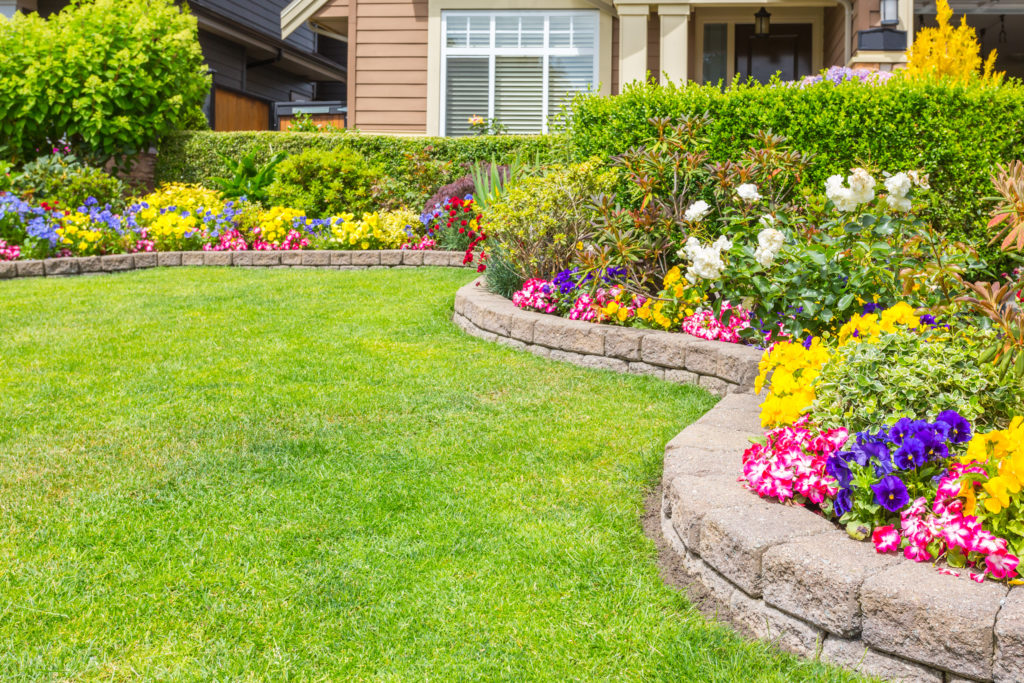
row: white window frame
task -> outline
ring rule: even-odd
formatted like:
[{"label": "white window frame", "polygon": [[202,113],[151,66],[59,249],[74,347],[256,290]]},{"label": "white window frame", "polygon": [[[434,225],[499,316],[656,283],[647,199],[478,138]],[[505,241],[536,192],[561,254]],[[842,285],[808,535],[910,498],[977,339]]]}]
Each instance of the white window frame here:
[{"label": "white window frame", "polygon": [[[595,88],[599,80],[601,23],[598,10],[442,10],[441,18],[440,114],[439,118],[440,136],[447,136],[447,87],[448,57],[475,57],[488,59],[488,89],[487,120],[493,120],[495,100],[495,56],[526,56],[542,58],[542,123],[541,134],[548,133],[549,85],[550,57],[576,57],[585,56],[592,52],[592,75],[590,87]],[[496,19],[500,16],[543,16],[543,47],[495,47]],[[558,48],[547,47],[550,41],[550,23],[551,17],[577,16],[590,18],[593,23],[593,44],[591,48],[570,47]],[[490,47],[448,47],[448,19],[455,17],[489,16]]]}]

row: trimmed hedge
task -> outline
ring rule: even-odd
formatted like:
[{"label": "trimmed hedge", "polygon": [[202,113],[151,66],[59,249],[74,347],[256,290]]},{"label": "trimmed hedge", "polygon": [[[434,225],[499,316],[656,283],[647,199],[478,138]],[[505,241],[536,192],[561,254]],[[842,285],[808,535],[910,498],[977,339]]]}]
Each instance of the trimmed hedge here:
[{"label": "trimmed hedge", "polygon": [[[483,136],[456,138],[406,137],[345,132],[333,133],[303,133],[270,131],[250,132],[224,132],[199,131],[174,134],[162,139],[156,161],[155,182],[183,182],[211,186],[211,177],[229,175],[220,153],[236,159],[255,149],[258,163],[264,163],[274,152],[285,151],[292,154],[308,149],[331,150],[341,148],[356,150],[381,167],[385,176],[394,181],[394,191],[410,200],[418,196],[420,205],[439,187],[468,173],[468,165],[475,161],[497,159],[499,163],[507,163],[518,154],[545,162],[563,161],[567,154],[563,138],[555,136]],[[436,184],[427,190],[423,189],[424,162],[451,162],[449,169],[434,180]]]},{"label": "trimmed hedge", "polygon": [[649,118],[707,113],[714,119],[706,131],[712,140],[708,150],[713,160],[736,158],[749,145],[751,132],[767,128],[788,138],[792,148],[816,155],[802,187],[820,194],[829,174],[847,175],[851,166],[861,165],[877,171],[924,170],[930,174],[933,216],[938,227],[951,236],[971,237],[977,245],[989,241],[984,224],[992,191],[990,173],[995,163],[1024,156],[1024,87],[1018,80],[999,87],[930,82],[914,82],[895,77],[882,86],[851,81],[836,86],[829,82],[804,88],[781,85],[739,84],[721,90],[717,86],[637,84],[612,97],[578,97],[572,105],[568,134],[571,151],[577,159],[617,154],[644,141],[653,131]]}]

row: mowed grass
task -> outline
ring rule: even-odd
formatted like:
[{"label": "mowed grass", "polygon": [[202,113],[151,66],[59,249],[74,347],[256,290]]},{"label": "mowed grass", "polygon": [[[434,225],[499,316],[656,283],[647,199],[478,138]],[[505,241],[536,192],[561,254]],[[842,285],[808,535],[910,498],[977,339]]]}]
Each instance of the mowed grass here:
[{"label": "mowed grass", "polygon": [[657,481],[664,442],[714,404],[701,390],[559,364],[467,337],[450,323],[453,296],[468,274],[453,270],[334,272],[286,270],[175,269],[96,277],[0,282],[0,679],[84,680],[570,680],[800,681],[849,680],[848,674],[747,642],[706,621],[658,578],[654,550],[639,526],[645,487]]}]

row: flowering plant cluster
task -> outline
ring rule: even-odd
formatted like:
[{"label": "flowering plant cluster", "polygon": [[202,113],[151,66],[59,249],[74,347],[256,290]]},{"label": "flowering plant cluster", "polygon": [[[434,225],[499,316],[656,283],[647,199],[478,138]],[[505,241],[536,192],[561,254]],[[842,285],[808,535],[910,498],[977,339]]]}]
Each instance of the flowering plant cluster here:
[{"label": "flowering plant cluster", "polygon": [[762,497],[774,498],[782,502],[789,501],[802,506],[808,503],[818,506],[836,495],[838,488],[835,478],[826,472],[826,464],[830,457],[845,445],[848,436],[845,430],[839,429],[817,432],[809,429],[805,418],[792,426],[774,429],[767,434],[764,443],[754,444],[746,450],[743,456],[743,469],[739,482]]},{"label": "flowering plant cluster", "polygon": [[45,203],[34,204],[9,193],[0,193],[0,238],[4,246],[0,260],[161,251],[194,250],[214,251],[328,249],[352,249],[433,248],[437,243],[430,236],[421,234],[421,224],[416,214],[404,210],[368,213],[357,219],[352,213],[326,218],[310,218],[302,211],[291,207],[265,206],[244,199],[225,200],[218,192],[197,186],[181,184],[168,184],[128,204],[120,212],[89,197],[80,207],[67,208]]},{"label": "flowering plant cluster", "polygon": [[755,390],[758,394],[768,385],[769,390],[762,404],[761,421],[763,427],[783,426],[796,424],[815,400],[814,382],[829,359],[829,351],[819,338],[809,337],[804,343],[778,342],[765,352],[759,362],[759,374],[755,382]]},{"label": "flowering plant cluster", "polygon": [[487,254],[481,246],[488,237],[482,227],[482,216],[471,194],[462,197],[451,197],[420,216],[420,220],[426,231],[426,237],[445,248],[458,251],[464,251],[464,265],[476,261],[478,273],[486,269]]}]

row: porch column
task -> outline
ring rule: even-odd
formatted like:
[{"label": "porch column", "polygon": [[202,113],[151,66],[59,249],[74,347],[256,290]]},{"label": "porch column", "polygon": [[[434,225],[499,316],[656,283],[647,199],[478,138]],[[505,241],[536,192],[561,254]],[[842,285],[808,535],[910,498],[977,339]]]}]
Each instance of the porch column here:
[{"label": "porch column", "polygon": [[663,84],[668,80],[678,83],[687,81],[689,77],[688,62],[689,51],[688,44],[690,5],[686,4],[659,4],[658,9],[660,20],[660,55],[661,61],[659,79]]},{"label": "porch column", "polygon": [[633,81],[642,81],[646,79],[647,69],[647,51],[649,6],[644,4],[617,5],[619,20],[619,87]]}]

